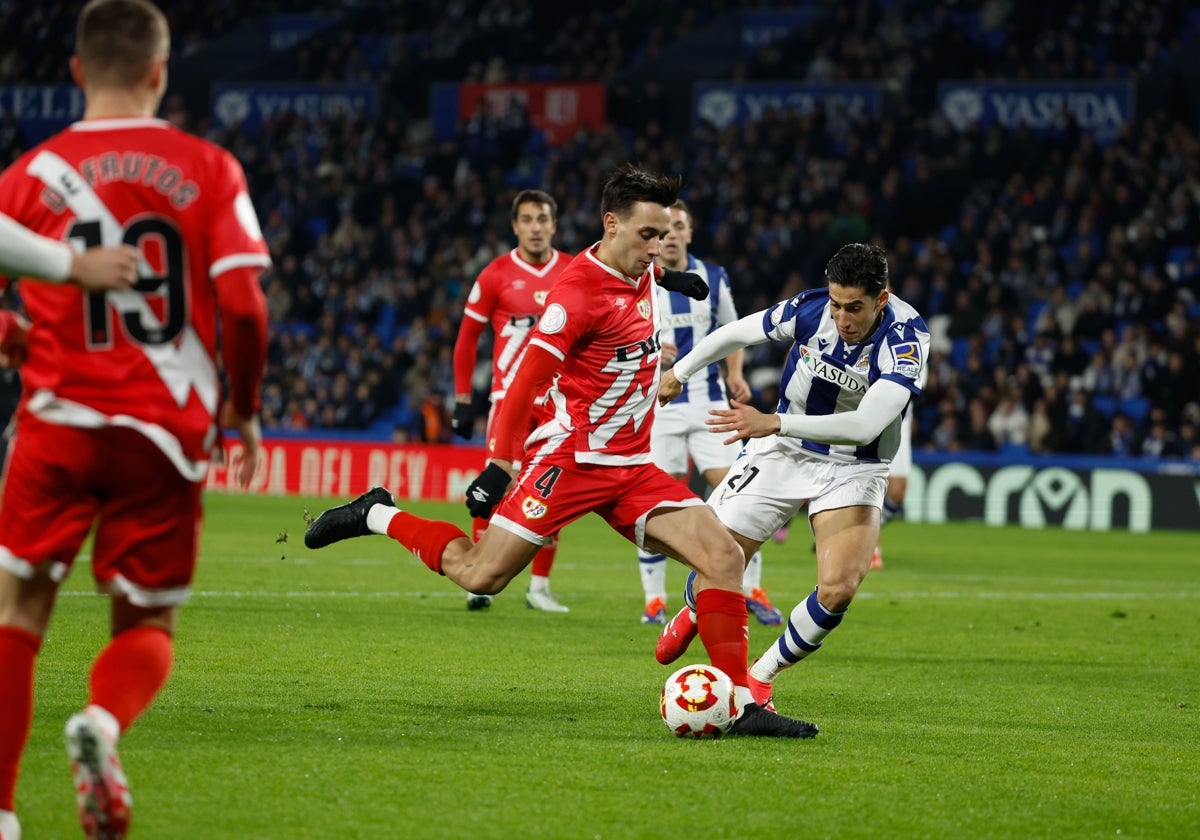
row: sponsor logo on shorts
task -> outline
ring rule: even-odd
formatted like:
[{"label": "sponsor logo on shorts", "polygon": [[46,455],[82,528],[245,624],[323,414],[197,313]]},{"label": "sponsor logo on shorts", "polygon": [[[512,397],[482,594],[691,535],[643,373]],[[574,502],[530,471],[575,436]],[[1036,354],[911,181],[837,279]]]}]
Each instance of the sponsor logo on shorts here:
[{"label": "sponsor logo on shorts", "polygon": [[535,497],[529,496],[524,499],[522,503],[522,512],[526,519],[535,520],[543,518],[547,514],[548,509],[546,504]]}]

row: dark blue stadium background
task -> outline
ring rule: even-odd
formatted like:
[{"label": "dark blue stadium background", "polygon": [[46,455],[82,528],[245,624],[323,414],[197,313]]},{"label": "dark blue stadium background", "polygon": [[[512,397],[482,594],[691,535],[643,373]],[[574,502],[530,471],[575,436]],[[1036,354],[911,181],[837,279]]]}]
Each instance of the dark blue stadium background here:
[{"label": "dark blue stadium background", "polygon": [[[171,85],[163,116],[232,150],[243,163],[276,266],[265,279],[272,325],[263,419],[267,432],[356,435],[397,440],[448,441],[452,343],[472,277],[489,259],[511,247],[508,202],[521,187],[547,188],[560,201],[559,248],[576,253],[598,237],[597,192],[606,171],[624,160],[682,173],[697,222],[695,253],[728,267],[742,314],[822,282],[822,264],[845,241],[872,240],[889,250],[895,290],[921,310],[936,334],[928,387],[917,408],[916,446],[924,450],[1150,456],[1200,461],[1200,143],[1200,14],[1183,2],[1020,0],[961,2],[760,3],[749,13],[732,2],[617,2],[598,12],[543,0],[315,3],[160,0],[174,31]],[[65,86],[77,3],[0,4],[0,166],[68,118],[73,96]],[[607,122],[557,145],[547,143],[520,108],[458,121],[436,112],[435,91],[469,82],[600,82],[606,89]],[[230,128],[211,112],[214,85],[278,91],[279,83],[336,84],[371,111],[304,118],[285,112]],[[758,403],[772,406],[780,348],[763,346],[748,358]],[[1045,103],[1086,96],[1079,121]],[[1004,108],[1022,109],[1045,124],[1016,129]],[[0,412],[11,413],[19,386],[8,372]]]}]

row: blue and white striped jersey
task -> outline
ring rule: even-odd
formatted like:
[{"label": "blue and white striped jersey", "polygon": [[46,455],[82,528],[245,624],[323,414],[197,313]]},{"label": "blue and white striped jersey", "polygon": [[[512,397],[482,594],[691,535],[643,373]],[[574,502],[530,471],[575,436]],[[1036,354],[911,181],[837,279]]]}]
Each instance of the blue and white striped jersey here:
[{"label": "blue and white striped jersey", "polygon": [[[882,378],[901,384],[917,395],[925,385],[930,333],[918,311],[892,293],[880,324],[866,342],[856,345],[845,344],[839,335],[830,313],[828,289],[813,289],[764,310],[762,327],[768,339],[795,342],[788,353],[781,379],[778,413],[810,416],[836,414],[856,409],[870,385]],[[865,446],[823,444],[802,439],[778,437],[779,446],[798,448],[823,457],[844,462],[890,462],[899,447],[903,412],[873,441]]]},{"label": "blue and white striped jersey", "polygon": [[[688,253],[686,271],[698,274],[709,285],[709,294],[706,300],[695,300],[680,292],[670,291],[660,286],[656,287],[659,316],[659,342],[676,345],[680,358],[690,352],[696,343],[719,327],[738,319],[732,297],[728,275],[722,267],[698,259]],[[718,363],[709,364],[704,376],[694,375],[684,384],[682,393],[674,403],[726,401],[726,391]]]}]

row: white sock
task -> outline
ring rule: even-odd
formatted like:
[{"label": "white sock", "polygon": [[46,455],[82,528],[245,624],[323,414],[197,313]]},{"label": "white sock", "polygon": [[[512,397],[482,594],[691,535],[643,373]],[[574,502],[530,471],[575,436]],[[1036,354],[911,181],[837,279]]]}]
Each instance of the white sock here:
[{"label": "white sock", "polygon": [[818,650],[826,636],[840,624],[845,615],[845,611],[834,613],[824,608],[818,601],[818,589],[814,588],[808,598],[795,606],[789,615],[785,631],[761,656],[752,666],[751,673],[755,678],[770,683],[781,670],[792,666]]},{"label": "white sock", "polygon": [[366,523],[369,530],[373,533],[386,536],[392,518],[400,512],[398,508],[380,504],[373,504],[366,515]]},{"label": "white sock", "polygon": [[657,598],[661,598],[666,602],[666,589],[667,559],[665,555],[652,553],[639,549],[638,553],[639,567],[646,604]]},{"label": "white sock", "polygon": [[750,558],[745,569],[743,577],[743,593],[748,596],[756,589],[761,588],[762,572],[762,556],[761,551],[756,551]]},{"label": "white sock", "polygon": [[735,686],[735,703],[737,710],[737,714],[740,715],[743,709],[748,705],[754,703],[749,687]]},{"label": "white sock", "polygon": [[529,588],[529,592],[549,592],[549,576],[544,576],[531,574],[531,578]]}]

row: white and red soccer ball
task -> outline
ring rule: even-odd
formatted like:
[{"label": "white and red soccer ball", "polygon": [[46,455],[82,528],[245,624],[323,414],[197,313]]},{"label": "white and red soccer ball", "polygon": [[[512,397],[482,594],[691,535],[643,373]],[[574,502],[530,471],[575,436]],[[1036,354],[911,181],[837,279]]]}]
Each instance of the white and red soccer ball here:
[{"label": "white and red soccer ball", "polygon": [[729,677],[721,670],[706,664],[692,664],[679,669],[667,679],[661,694],[661,715],[666,726],[680,738],[718,738],[729,729],[736,715],[736,707],[734,687]]}]

